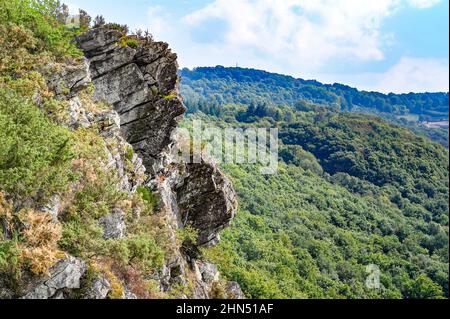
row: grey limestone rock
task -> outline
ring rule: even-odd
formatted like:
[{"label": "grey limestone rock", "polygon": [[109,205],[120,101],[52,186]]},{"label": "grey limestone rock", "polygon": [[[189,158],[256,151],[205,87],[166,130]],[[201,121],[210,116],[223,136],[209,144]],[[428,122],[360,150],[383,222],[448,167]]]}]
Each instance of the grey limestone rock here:
[{"label": "grey limestone rock", "polygon": [[99,222],[102,227],[104,232],[102,237],[105,239],[116,239],[124,237],[126,227],[125,222],[125,213],[120,209],[115,208],[110,214],[100,218]]},{"label": "grey limestone rock", "polygon": [[80,288],[80,280],[86,270],[86,263],[80,259],[70,256],[60,261],[50,269],[50,274],[48,278],[42,278],[38,279],[36,284],[33,287],[23,298],[28,299],[48,299],[54,297],[59,290],[66,289],[76,289]]},{"label": "grey limestone rock", "polygon": [[124,294],[123,299],[138,299],[137,296],[126,287],[124,291]]},{"label": "grey limestone rock", "polygon": [[102,32],[92,32],[93,30],[89,32],[84,33],[79,36],[77,40],[80,48],[84,51],[87,58],[92,58],[93,56],[100,55],[111,50],[113,50],[117,47],[117,43],[122,36],[122,33],[116,30],[104,29],[96,29]]},{"label": "grey limestone rock", "polygon": [[198,269],[201,275],[202,279],[205,283],[210,284],[219,279],[219,272],[217,266],[211,263],[203,261],[197,261],[196,263],[198,267]]},{"label": "grey limestone rock", "polygon": [[47,204],[41,207],[40,207],[39,211],[50,214],[53,222],[58,222],[58,216],[60,212],[62,203],[61,204],[61,199],[59,195],[53,195],[49,200]]},{"label": "grey limestone rock", "polygon": [[176,189],[179,210],[181,218],[184,224],[190,223],[194,228],[198,230],[198,238],[197,245],[202,246],[211,246],[216,244],[219,240],[219,232],[229,225],[230,221],[234,218],[237,208],[237,196],[233,187],[229,180],[219,169],[214,163],[203,162],[196,164],[186,164],[186,177],[183,184]]},{"label": "grey limestone rock", "polygon": [[229,299],[245,299],[245,296],[241,289],[240,285],[236,282],[231,281],[226,284],[225,290]]},{"label": "grey limestone rock", "polygon": [[94,280],[88,292],[84,298],[87,299],[105,299],[110,291],[111,290],[111,286],[109,282],[106,278],[102,277],[99,277]]},{"label": "grey limestone rock", "polygon": [[67,65],[51,64],[46,67],[45,73],[49,73],[47,79],[47,83],[49,87],[55,94],[57,98],[73,97],[78,92],[88,86],[91,82],[89,67],[89,63],[78,63]]},{"label": "grey limestone rock", "polygon": [[[190,224],[198,231],[199,237],[192,250],[196,254],[198,246],[210,246],[218,243],[220,231],[227,226],[236,213],[237,205],[236,194],[230,181],[213,162],[204,160],[196,164],[172,162],[172,150],[176,143],[175,137],[178,124],[186,110],[179,93],[179,83],[177,57],[169,48],[166,43],[149,40],[142,41],[140,45],[132,48],[121,45],[120,40],[124,35],[117,31],[103,28],[94,28],[77,37],[78,47],[83,50],[88,61],[94,89],[94,100],[110,103],[120,117],[120,128],[122,136],[133,148],[149,175],[147,185],[160,196],[159,211],[169,216],[169,233],[173,233],[173,240],[176,240],[176,230]],[[190,253],[179,251],[174,260],[167,260],[165,270],[159,277],[163,291],[169,290],[172,284],[183,284],[186,270],[189,265],[186,259]],[[109,215],[100,220],[105,232],[105,238],[118,238],[123,235],[119,215]],[[201,280],[214,281],[218,274],[212,265],[202,270]],[[111,151],[110,162],[120,172],[124,167]],[[132,190],[129,186],[122,187]]]},{"label": "grey limestone rock", "polygon": [[171,136],[185,110],[178,92],[178,80],[176,55],[172,53],[167,44],[160,42],[148,42],[135,49],[121,46],[117,44],[122,35],[116,31],[100,28],[95,28],[76,38],[79,48],[83,50],[90,63],[90,70],[93,76],[93,83],[95,87],[94,98],[98,101],[105,101],[112,104],[121,117],[121,127],[126,140],[133,145],[136,152],[142,157],[144,166],[151,173],[153,167],[160,167],[154,164],[161,160],[164,155],[164,151],[172,142]]}]

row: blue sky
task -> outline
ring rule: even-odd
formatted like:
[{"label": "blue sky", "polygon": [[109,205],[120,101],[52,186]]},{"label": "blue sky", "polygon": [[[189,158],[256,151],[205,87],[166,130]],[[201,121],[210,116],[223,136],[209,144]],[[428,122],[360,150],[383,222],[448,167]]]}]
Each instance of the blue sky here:
[{"label": "blue sky", "polygon": [[361,89],[389,92],[449,91],[449,0],[217,0],[65,0],[71,9],[83,8],[93,16],[101,14],[109,21],[128,24],[131,29],[148,29],[156,39],[168,42],[178,55],[180,67],[211,66],[217,65],[249,67],[330,83],[338,82],[354,86]]}]

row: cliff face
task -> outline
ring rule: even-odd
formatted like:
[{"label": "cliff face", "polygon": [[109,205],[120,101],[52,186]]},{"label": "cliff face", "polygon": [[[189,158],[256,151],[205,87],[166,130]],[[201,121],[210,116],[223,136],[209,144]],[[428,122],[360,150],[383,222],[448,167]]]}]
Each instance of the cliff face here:
[{"label": "cliff face", "polygon": [[208,245],[217,241],[218,231],[224,228],[234,216],[237,204],[234,190],[230,182],[213,163],[204,161],[199,164],[176,164],[171,161],[172,148],[176,147],[174,136],[175,130],[185,109],[179,93],[176,54],[172,53],[166,43],[147,40],[141,46],[134,48],[119,45],[122,34],[117,31],[99,28],[92,30],[76,38],[80,48],[84,51],[89,63],[89,69],[95,89],[94,98],[97,102],[104,101],[113,106],[120,116],[120,126],[125,138],[141,158],[150,176],[148,183],[152,188],[160,193],[165,210],[170,210],[180,226],[189,222],[199,232],[198,245]]},{"label": "cliff face", "polygon": [[118,30],[93,29],[78,37],[79,46],[84,52],[89,62],[92,81],[95,87],[94,99],[98,101],[104,101],[113,106],[120,116],[121,122],[121,129],[126,139],[141,156],[148,171],[154,175],[163,168],[164,152],[174,143],[171,136],[185,110],[178,92],[178,81],[176,55],[169,50],[167,43],[148,41],[134,48],[120,45],[120,41],[123,36]]},{"label": "cliff face", "polygon": [[[194,228],[198,234],[197,241],[174,253],[159,276],[162,290],[170,290],[173,283],[185,284],[187,271],[193,271],[196,277],[195,297],[207,298],[218,275],[216,266],[197,260],[200,256],[197,248],[216,244],[219,239],[219,231],[226,227],[234,216],[237,206],[236,194],[229,180],[213,162],[203,160],[199,163],[174,163],[171,155],[176,147],[175,130],[185,110],[179,93],[176,54],[172,53],[167,44],[162,42],[155,42],[149,39],[141,40],[141,44],[134,48],[120,45],[122,34],[117,31],[99,28],[91,30],[77,38],[78,45],[85,52],[94,89],[94,99],[98,102],[105,102],[113,106],[120,117],[120,128],[123,136],[142,160],[149,176],[145,184],[156,193],[159,199],[158,212],[168,218],[173,238],[177,231],[188,225]],[[235,293],[237,284],[232,284]]]},{"label": "cliff face", "polygon": [[[52,193],[41,202],[32,197],[22,201],[15,201],[0,194],[0,237],[12,241],[16,232],[28,239],[17,245],[17,258],[27,258],[18,271],[20,277],[0,272],[0,298],[28,298],[37,299],[60,298],[150,298],[154,297],[199,298],[223,297],[243,298],[238,284],[222,281],[216,266],[204,260],[199,248],[217,244],[220,230],[227,226],[236,213],[237,204],[235,192],[230,182],[213,162],[204,160],[197,164],[176,162],[172,155],[177,153],[176,128],[185,110],[178,88],[177,57],[166,44],[147,38],[132,37],[134,45],[129,46],[125,40],[131,38],[115,30],[96,28],[76,37],[77,46],[85,53],[85,58],[64,63],[51,62],[36,69],[45,79],[46,94],[62,109],[52,109],[48,115],[71,136],[79,138],[75,158],[71,159],[69,171],[79,175],[62,191]],[[43,90],[33,94],[33,103],[45,113]],[[42,237],[52,236],[53,240],[36,240],[37,233]],[[183,237],[182,232],[196,232],[188,238]]]}]

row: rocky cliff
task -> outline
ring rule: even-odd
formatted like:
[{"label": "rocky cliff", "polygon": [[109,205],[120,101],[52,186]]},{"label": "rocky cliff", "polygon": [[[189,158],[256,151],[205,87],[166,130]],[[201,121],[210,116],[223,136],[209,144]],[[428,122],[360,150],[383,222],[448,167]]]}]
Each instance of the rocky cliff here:
[{"label": "rocky cliff", "polygon": [[[139,227],[145,232],[145,221],[152,217],[164,222],[159,226],[168,242],[162,266],[154,267],[149,273],[135,272],[130,265],[120,266],[127,269],[126,274],[121,277],[114,273],[115,261],[109,257],[101,259],[94,268],[96,275],[92,275],[93,264],[83,256],[76,257],[64,253],[45,275],[28,274],[20,280],[21,286],[11,289],[0,279],[0,297],[47,298],[111,298],[132,298],[155,297],[146,292],[136,283],[148,278],[157,283],[156,297],[168,295],[180,298],[209,298],[216,297],[243,298],[238,284],[221,280],[216,266],[203,260],[200,248],[218,243],[220,230],[227,226],[236,213],[237,205],[236,195],[232,185],[228,179],[213,162],[202,159],[201,163],[183,163],[175,162],[172,155],[177,148],[176,128],[185,110],[178,88],[177,57],[168,47],[166,43],[154,41],[150,38],[134,36],[133,46],[124,41],[130,38],[119,31],[103,28],[95,28],[75,38],[78,47],[85,53],[85,58],[75,63],[48,65],[40,71],[45,74],[48,87],[56,99],[68,105],[58,122],[72,130],[95,128],[106,148],[107,158],[99,165],[104,172],[112,172],[119,178],[114,188],[130,197],[134,196],[138,189],[149,189],[156,205],[151,217],[142,215],[142,205],[129,204],[132,214],[126,214],[122,204],[114,207],[94,220],[94,224],[101,228],[103,240],[108,243],[127,239],[129,229]],[[52,217],[50,223],[56,228],[70,218],[70,206],[80,186],[74,183],[64,194],[56,194],[46,203],[32,209]],[[193,239],[180,241],[180,234],[185,228],[196,233]],[[41,99],[38,94],[35,99],[39,105]],[[5,235],[11,237],[5,226]],[[104,110],[97,105],[106,105]]]},{"label": "rocky cliff", "polygon": [[143,161],[149,175],[146,183],[159,197],[159,213],[167,215],[174,230],[190,225],[198,232],[197,242],[189,249],[185,249],[174,255],[173,260],[168,260],[166,269],[162,277],[163,289],[169,289],[171,281],[183,282],[187,267],[193,268],[196,272],[203,296],[207,298],[210,287],[205,289],[205,282],[201,274],[205,263],[196,261],[199,246],[214,245],[219,239],[218,232],[229,224],[236,211],[237,205],[236,194],[230,182],[214,163],[202,160],[200,164],[188,163],[181,164],[172,162],[171,154],[177,146],[174,134],[178,123],[185,110],[179,91],[179,84],[177,57],[168,47],[168,43],[156,42],[149,38],[140,39],[140,45],[134,48],[120,45],[120,40],[124,35],[118,31],[100,28],[91,30],[77,38],[78,45],[85,52],[94,88],[94,99],[98,102],[103,101],[113,106],[120,117],[120,125],[123,135]]}]

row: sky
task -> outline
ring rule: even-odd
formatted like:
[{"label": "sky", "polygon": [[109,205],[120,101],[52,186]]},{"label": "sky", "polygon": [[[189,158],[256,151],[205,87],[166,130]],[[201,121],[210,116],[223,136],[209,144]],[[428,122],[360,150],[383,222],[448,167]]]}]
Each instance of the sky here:
[{"label": "sky", "polygon": [[127,24],[131,30],[141,29],[150,31],[156,40],[166,41],[178,55],[180,67],[214,66],[218,65],[254,68],[293,76],[298,78],[313,79],[326,83],[340,83],[366,90],[397,93],[449,91],[449,0],[443,0],[136,0],[63,0],[73,12],[82,7],[92,16],[103,15],[107,21]]}]

